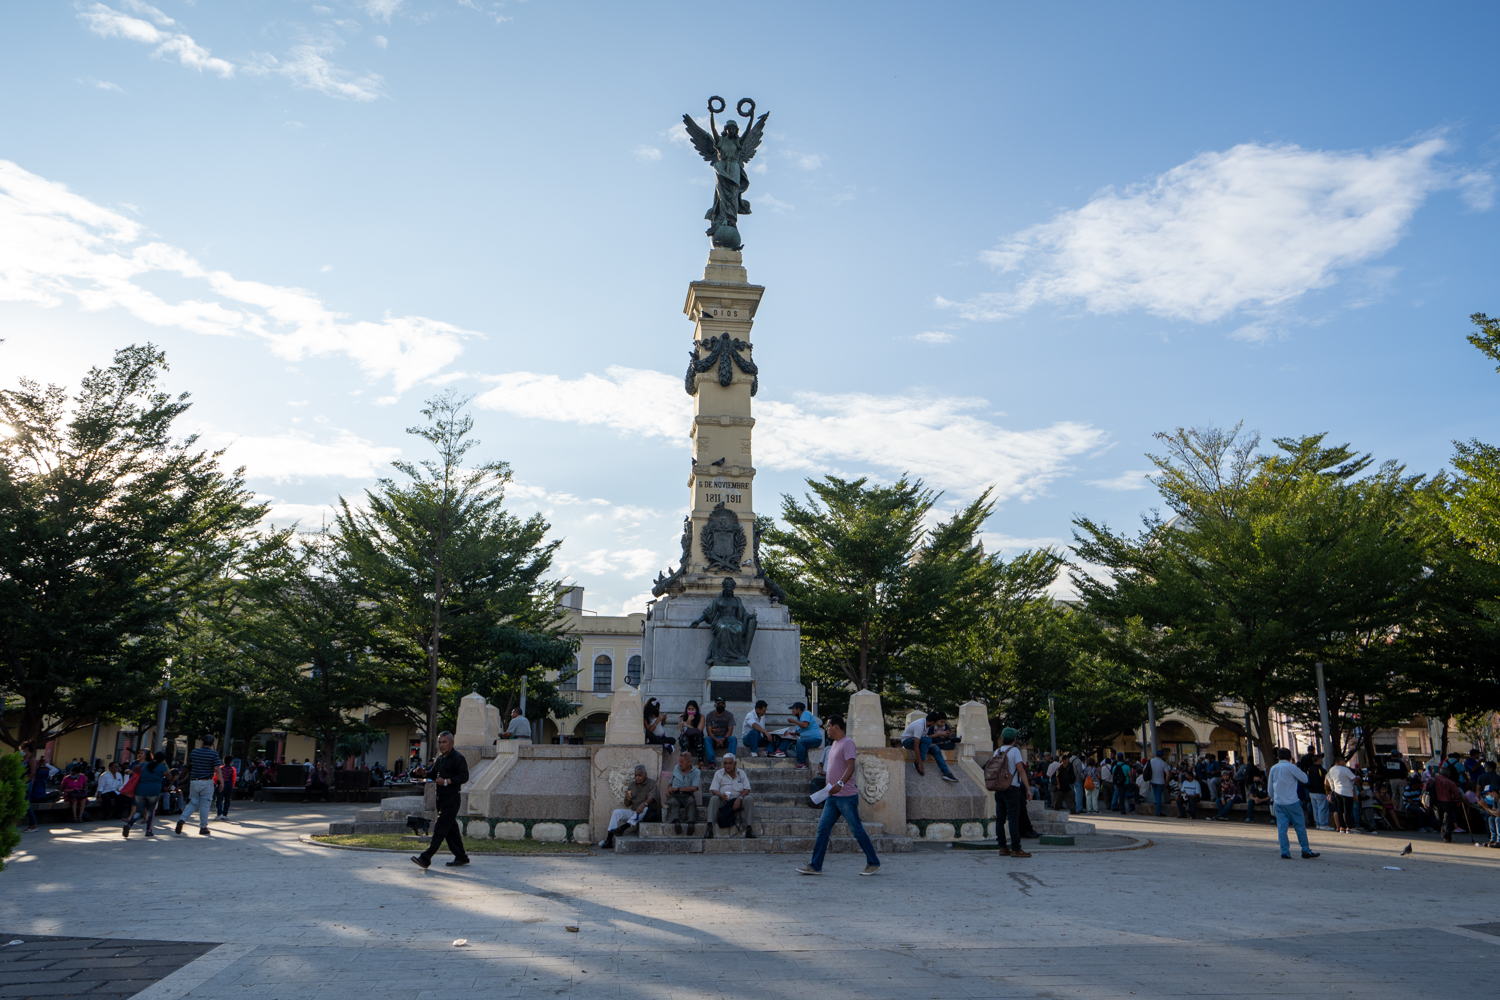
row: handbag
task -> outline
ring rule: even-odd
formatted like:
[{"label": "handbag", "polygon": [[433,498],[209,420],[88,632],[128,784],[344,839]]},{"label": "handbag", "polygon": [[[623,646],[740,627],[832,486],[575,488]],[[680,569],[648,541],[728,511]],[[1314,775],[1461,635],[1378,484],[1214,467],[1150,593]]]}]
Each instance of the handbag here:
[{"label": "handbag", "polygon": [[1092,776],[1086,776],[1084,782],[1084,787],[1086,791],[1092,791],[1096,787],[1094,779]]},{"label": "handbag", "polygon": [[138,784],[140,772],[134,770],[120,791],[120,796],[128,798],[134,796],[136,788]]}]

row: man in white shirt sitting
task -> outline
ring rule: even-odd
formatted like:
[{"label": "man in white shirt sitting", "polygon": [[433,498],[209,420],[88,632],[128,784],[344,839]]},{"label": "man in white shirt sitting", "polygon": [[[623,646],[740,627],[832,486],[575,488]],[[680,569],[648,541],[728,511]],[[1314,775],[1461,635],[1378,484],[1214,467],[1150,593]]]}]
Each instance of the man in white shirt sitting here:
[{"label": "man in white shirt sitting", "polygon": [[754,839],[755,835],[750,825],[748,796],[751,792],[751,786],[747,775],[738,769],[736,754],[727,753],[722,756],[722,767],[716,773],[711,783],[705,838],[714,838],[716,826],[723,830],[744,827],[746,839]]},{"label": "man in white shirt sitting", "polygon": [[924,717],[919,717],[908,724],[901,736],[901,747],[915,752],[915,767],[919,775],[925,775],[924,758],[930,753],[940,768],[944,780],[957,783],[959,779],[953,775],[944,757],[942,750],[935,745],[928,734],[928,727],[940,718],[945,718],[942,713],[930,712]]},{"label": "man in white shirt sitting", "polygon": [[1289,824],[1295,827],[1303,859],[1316,859],[1320,854],[1311,851],[1306,831],[1305,819],[1299,795],[1299,786],[1307,783],[1308,775],[1292,763],[1290,749],[1283,747],[1277,749],[1278,763],[1271,768],[1268,779],[1271,800],[1276,819],[1281,858],[1290,859],[1290,848],[1287,830]]},{"label": "man in white shirt sitting", "polygon": [[740,747],[748,751],[751,757],[757,757],[763,753],[768,756],[772,755],[775,749],[775,741],[764,724],[768,708],[767,702],[761,700],[756,702],[753,710],[745,714],[740,741]]}]

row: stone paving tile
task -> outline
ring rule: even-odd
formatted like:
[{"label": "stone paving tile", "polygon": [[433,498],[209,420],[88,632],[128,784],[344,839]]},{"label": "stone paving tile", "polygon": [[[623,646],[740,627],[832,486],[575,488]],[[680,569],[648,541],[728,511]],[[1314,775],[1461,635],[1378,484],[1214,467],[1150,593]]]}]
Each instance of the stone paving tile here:
[{"label": "stone paving tile", "polygon": [[0,946],[0,997],[131,996],[209,951],[213,944],[75,937],[52,937],[0,931],[0,941],[22,940],[22,944]]}]

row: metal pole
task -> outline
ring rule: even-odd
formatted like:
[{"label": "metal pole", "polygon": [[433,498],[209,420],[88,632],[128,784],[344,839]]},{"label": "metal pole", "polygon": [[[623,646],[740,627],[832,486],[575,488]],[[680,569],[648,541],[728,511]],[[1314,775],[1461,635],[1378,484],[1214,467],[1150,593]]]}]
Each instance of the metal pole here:
[{"label": "metal pole", "polygon": [[819,716],[818,708],[819,686],[817,681],[813,681],[810,686],[810,691],[811,711],[815,718]]},{"label": "metal pole", "polygon": [[1149,730],[1148,759],[1154,758],[1158,747],[1158,737],[1154,702],[1154,698],[1148,697],[1148,724]]},{"label": "metal pole", "polygon": [[93,768],[97,749],[98,736],[99,730],[99,723],[97,717],[93,727],[91,742],[91,746],[87,763],[87,769],[91,772]]},{"label": "metal pole", "polygon": [[1330,724],[1325,685],[1324,670],[1322,661],[1315,662],[1323,751],[1323,762],[1325,770],[1332,767],[1332,759],[1333,749],[1330,739]]},{"label": "metal pole", "polygon": [[231,740],[234,709],[232,697],[230,697],[227,710],[224,740],[221,749],[221,757],[227,761],[231,751]]},{"label": "metal pole", "polygon": [[1057,754],[1057,742],[1056,731],[1055,708],[1053,693],[1049,691],[1048,696],[1048,703],[1050,738],[1051,754],[1055,758]]}]

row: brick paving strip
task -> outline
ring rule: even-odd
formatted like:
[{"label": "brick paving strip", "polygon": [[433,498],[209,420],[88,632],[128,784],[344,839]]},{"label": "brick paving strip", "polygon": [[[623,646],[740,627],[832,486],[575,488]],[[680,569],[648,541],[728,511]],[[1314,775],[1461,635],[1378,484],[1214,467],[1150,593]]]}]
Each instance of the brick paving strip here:
[{"label": "brick paving strip", "polygon": [[[133,997],[217,947],[211,943],[44,936],[0,931],[0,998],[53,997]],[[18,940],[23,944],[6,944]]]}]

